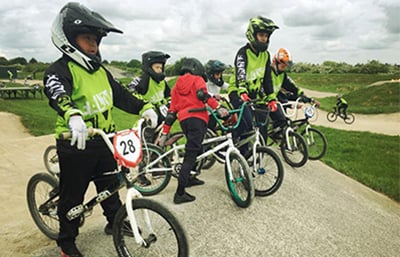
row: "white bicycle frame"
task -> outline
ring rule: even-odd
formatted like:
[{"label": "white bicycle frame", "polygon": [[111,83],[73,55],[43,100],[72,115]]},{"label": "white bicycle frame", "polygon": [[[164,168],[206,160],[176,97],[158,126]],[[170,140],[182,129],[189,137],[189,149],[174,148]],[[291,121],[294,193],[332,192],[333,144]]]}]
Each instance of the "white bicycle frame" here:
[{"label": "white bicycle frame", "polygon": [[[143,198],[142,194],[138,190],[133,187],[129,187],[127,190],[125,205],[128,217],[135,240],[139,245],[143,246],[147,246],[147,244],[141,235],[138,228],[136,218],[133,211],[132,206],[132,200],[134,199]],[[89,135],[100,135],[112,153],[114,154],[114,147],[109,138],[114,137],[115,133],[106,134],[103,130],[99,129],[89,128]],[[151,233],[155,234],[151,225],[150,219],[147,210],[143,210],[146,223]],[[144,121],[141,117],[138,122],[137,130],[139,133],[139,139],[141,136],[140,129]],[[118,168],[120,169],[120,164]]]},{"label": "white bicycle frame", "polygon": [[[300,97],[298,97],[294,103],[286,103],[283,104],[278,102],[282,107],[292,105],[292,104],[296,107],[294,107],[294,111],[291,113],[287,113],[285,110],[284,113],[287,118],[292,118],[290,117],[295,116],[297,119],[297,111],[299,110],[298,106],[299,106]],[[307,142],[306,140],[307,145],[311,144],[311,142],[314,142],[313,134],[312,133],[310,137],[309,131],[309,128],[311,128],[311,126],[308,122],[305,127],[305,133],[309,136],[307,137],[306,138]],[[311,108],[312,113],[308,119],[312,118],[315,114],[315,108],[316,110],[315,104],[313,104],[308,108]],[[306,110],[304,110],[305,117],[307,117]]]},{"label": "white bicycle frame", "polygon": [[[240,155],[241,155],[239,150],[234,145],[232,137],[232,133],[227,133],[229,134],[208,138],[203,140],[202,144],[205,145],[217,142],[223,142],[212,148],[197,156],[196,161],[199,161],[206,157],[211,155],[227,147],[227,152],[225,156],[225,162],[229,164],[229,156],[232,151]],[[179,145],[173,144],[171,149],[170,149],[148,164],[144,167],[144,171],[141,173],[151,173],[159,171],[171,171],[175,169],[176,162],[171,163],[171,169],[161,168],[151,168],[153,166],[167,156],[174,154],[174,156],[179,156],[178,152],[186,147],[182,144]],[[227,165],[228,168],[229,178],[233,182],[233,177],[230,165]],[[243,172],[241,175],[244,176]]]}]

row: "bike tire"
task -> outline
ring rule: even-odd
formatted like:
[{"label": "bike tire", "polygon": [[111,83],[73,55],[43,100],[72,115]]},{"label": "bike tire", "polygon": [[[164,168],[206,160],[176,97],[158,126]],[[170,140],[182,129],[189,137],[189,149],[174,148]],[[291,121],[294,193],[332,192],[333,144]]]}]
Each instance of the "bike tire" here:
[{"label": "bike tire", "polygon": [[347,124],[352,124],[355,120],[355,116],[353,114],[349,113],[348,112],[346,119],[344,119],[344,122]]},{"label": "bike tire", "polygon": [[[142,237],[150,244],[146,246],[140,246],[135,240],[131,227],[125,225],[129,220],[127,215],[126,206],[124,205],[119,209],[115,217],[113,225],[113,239],[119,257],[138,256],[144,257],[151,256],[164,256],[189,257],[189,249],[187,237],[185,231],[174,215],[166,208],[162,205],[154,200],[141,198],[132,200],[132,206],[139,230]],[[145,213],[148,213],[151,229],[146,222]]]},{"label": "bike tire", "polygon": [[28,208],[31,215],[35,223],[42,233],[46,235],[49,239],[55,240],[58,238],[59,228],[59,220],[57,214],[57,209],[59,189],[59,183],[57,178],[49,174],[45,173],[38,173],[31,177],[28,183],[27,188],[27,198]]},{"label": "bike tire", "polygon": [[[252,174],[255,191],[255,196],[267,196],[271,195],[277,191],[280,187],[283,181],[284,175],[284,168],[281,160],[277,154],[271,149],[267,147],[259,146],[256,150],[256,156],[252,156],[250,158],[248,161]],[[253,161],[255,157],[256,158],[255,167]]]},{"label": "bike tire", "polygon": [[327,120],[331,122],[332,122],[336,121],[337,117],[337,114],[334,112],[328,112],[327,115]]},{"label": "bike tire", "polygon": [[[142,177],[134,183],[134,188],[136,188],[142,195],[149,196],[157,194],[166,188],[170,181],[171,177],[171,172],[167,170],[170,169],[171,165],[168,158],[164,158],[150,168],[165,168],[165,171],[159,171],[152,173],[144,173],[137,176]],[[152,161],[156,159],[163,154],[163,150],[159,147],[152,144],[148,144],[142,148],[142,160],[139,164],[139,168],[136,170],[140,173],[142,172],[144,167],[145,167]],[[142,181],[145,180],[151,184],[144,184]]]},{"label": "bike tire", "polygon": [[43,157],[44,164],[47,170],[52,174],[56,176],[58,176],[60,171],[59,167],[58,158],[57,149],[55,145],[49,145],[45,150]]},{"label": "bike tire", "polygon": [[307,144],[308,150],[308,158],[311,160],[318,160],[322,158],[325,154],[327,150],[328,144],[327,140],[324,134],[319,130],[315,128],[309,128],[307,133],[304,129],[301,133]]},{"label": "bike tire", "polygon": [[283,157],[288,164],[293,167],[302,167],[307,162],[308,158],[308,152],[307,145],[304,139],[301,135],[296,132],[292,131],[290,131],[288,135],[288,140],[290,144],[290,151],[289,148],[286,142],[286,132],[284,137],[281,142],[280,149]]},{"label": "bike tire", "polygon": [[[251,203],[254,198],[255,194],[254,184],[252,177],[250,173],[250,169],[244,157],[236,152],[231,152],[229,156],[229,161],[225,163],[225,176],[228,188],[232,199],[236,205],[242,208],[247,208]],[[228,167],[227,165],[230,165],[232,171],[233,179],[234,180],[230,180],[229,176]]]}]

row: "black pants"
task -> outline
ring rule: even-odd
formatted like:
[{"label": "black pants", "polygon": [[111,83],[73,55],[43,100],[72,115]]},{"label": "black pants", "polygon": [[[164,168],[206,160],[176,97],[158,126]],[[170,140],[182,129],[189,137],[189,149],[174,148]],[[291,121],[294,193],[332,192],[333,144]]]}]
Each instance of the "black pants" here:
[{"label": "black pants", "polygon": [[347,109],[348,105],[346,104],[342,104],[338,106],[338,111],[340,115],[342,115],[346,116],[347,114]]},{"label": "black pants", "polygon": [[182,130],[186,137],[185,152],[184,158],[178,179],[178,185],[176,193],[179,195],[183,194],[188,183],[190,175],[190,171],[194,168],[197,156],[202,153],[202,142],[207,130],[207,124],[202,120],[198,118],[190,118],[183,120],[180,124]]},{"label": "black pants", "polygon": [[[79,233],[79,218],[70,221],[65,217],[70,209],[82,203],[90,181],[96,176],[100,176],[103,172],[116,170],[116,163],[112,154],[103,141],[98,139],[87,141],[85,150],[77,150],[76,146],[70,146],[70,141],[57,140],[57,153],[59,157],[60,171],[60,200],[58,206],[58,213],[60,226],[59,237],[57,241],[58,244],[67,241],[74,241]],[[112,223],[115,215],[121,204],[118,193],[100,203],[104,211],[103,213],[109,223]],[[97,192],[100,192],[113,183],[117,183],[117,179],[116,175],[108,175],[98,180],[94,180]]]}]

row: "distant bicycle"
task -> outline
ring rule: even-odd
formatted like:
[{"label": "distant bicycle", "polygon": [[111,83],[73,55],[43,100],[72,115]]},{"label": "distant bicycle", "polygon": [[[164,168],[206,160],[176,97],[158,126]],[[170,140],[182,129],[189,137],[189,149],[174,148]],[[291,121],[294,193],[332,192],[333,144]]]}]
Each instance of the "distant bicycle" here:
[{"label": "distant bicycle", "polygon": [[345,118],[344,114],[340,114],[338,111],[337,107],[333,107],[333,111],[328,112],[327,115],[327,120],[331,122],[335,122],[336,121],[338,117],[342,118],[346,124],[351,124],[355,121],[355,117],[353,113],[347,112],[347,116]]}]

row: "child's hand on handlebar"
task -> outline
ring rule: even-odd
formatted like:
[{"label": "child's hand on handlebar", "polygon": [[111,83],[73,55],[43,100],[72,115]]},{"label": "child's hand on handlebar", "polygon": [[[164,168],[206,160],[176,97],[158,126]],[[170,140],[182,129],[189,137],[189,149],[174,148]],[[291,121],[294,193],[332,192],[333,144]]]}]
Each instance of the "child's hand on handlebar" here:
[{"label": "child's hand on handlebar", "polygon": [[276,100],[272,100],[268,102],[267,106],[268,110],[269,108],[271,112],[276,112],[278,108]]},{"label": "child's hand on handlebar", "polygon": [[313,104],[316,106],[314,107],[318,107],[316,108],[320,107],[320,102],[314,99],[313,102]]},{"label": "child's hand on handlebar", "polygon": [[150,120],[150,126],[151,128],[155,128],[157,125],[158,116],[156,112],[151,108],[149,108],[143,112],[142,117],[146,120]]},{"label": "child's hand on handlebar", "polygon": [[216,113],[217,111],[217,116],[220,118],[225,118],[229,116],[230,115],[228,110],[224,107],[223,106],[219,106],[218,108],[217,106]]},{"label": "child's hand on handlebar", "polygon": [[251,100],[247,93],[242,93],[240,96],[242,100],[242,101],[247,102],[247,101]]},{"label": "child's hand on handlebar", "polygon": [[72,135],[71,140],[71,146],[75,144],[76,142],[77,149],[82,150],[86,149],[86,139],[88,135],[88,131],[87,130],[86,125],[80,115],[70,116],[68,124]]}]

